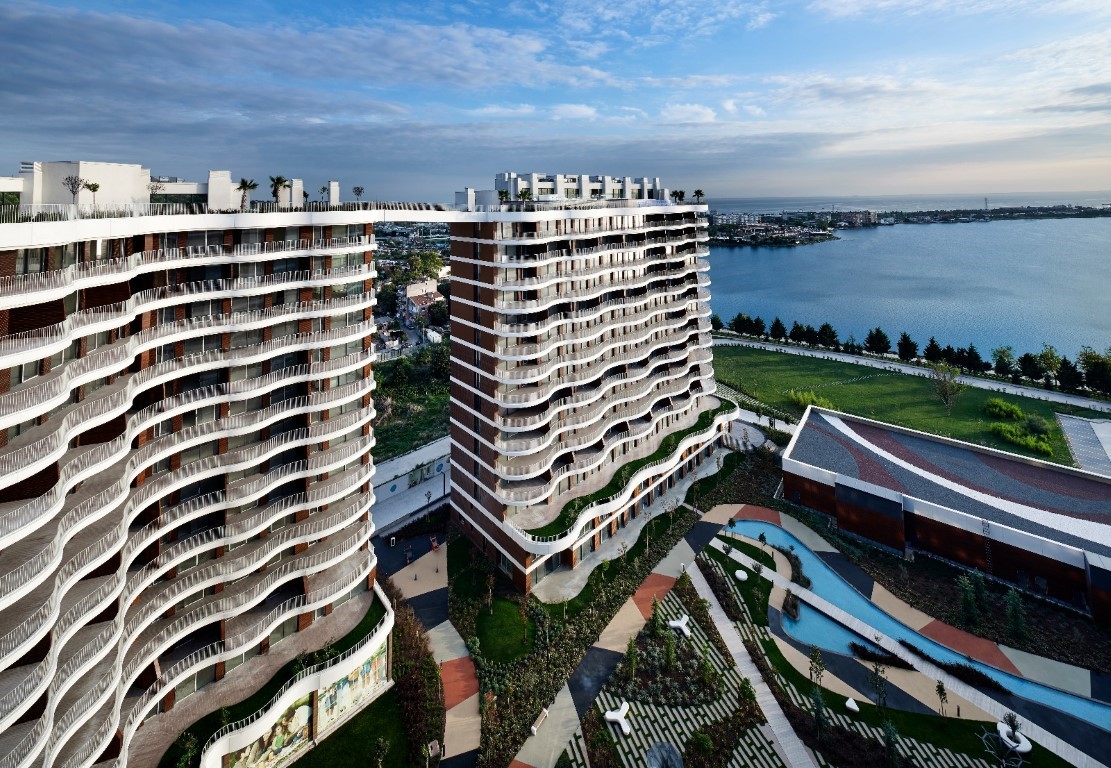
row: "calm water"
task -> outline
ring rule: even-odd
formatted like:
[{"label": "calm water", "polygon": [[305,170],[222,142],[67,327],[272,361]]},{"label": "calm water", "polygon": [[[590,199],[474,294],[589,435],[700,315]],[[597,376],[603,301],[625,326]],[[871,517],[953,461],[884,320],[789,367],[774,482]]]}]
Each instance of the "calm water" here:
[{"label": "calm water", "polygon": [[1111,191],[1078,191],[1074,192],[987,193],[978,195],[956,194],[826,197],[710,198],[706,201],[710,209],[722,212],[777,213],[783,211],[828,211],[835,206],[838,210],[917,211],[972,209],[983,208],[986,196],[989,208],[1004,207],[1067,205],[1098,207],[1111,203]]},{"label": "calm water", "polygon": [[711,306],[726,322],[739,312],[762,316],[769,325],[776,314],[790,327],[792,320],[816,326],[829,321],[845,341],[851,333],[862,343],[868,329],[880,325],[895,342],[899,333],[906,330],[922,349],[932,334],[942,346],[975,344],[985,358],[993,347],[1010,344],[1021,354],[1049,343],[1072,359],[1084,344],[1103,351],[1111,345],[1111,218],[1103,218],[896,226],[840,231],[838,241],[791,248],[711,247]]}]

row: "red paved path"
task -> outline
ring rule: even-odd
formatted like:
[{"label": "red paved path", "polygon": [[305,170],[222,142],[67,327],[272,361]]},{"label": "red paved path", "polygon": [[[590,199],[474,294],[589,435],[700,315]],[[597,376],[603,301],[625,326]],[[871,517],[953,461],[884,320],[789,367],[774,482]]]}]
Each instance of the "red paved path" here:
[{"label": "red paved path", "polygon": [[741,520],[755,520],[767,522],[777,526],[781,526],[781,517],[778,511],[759,506],[745,504],[734,517],[734,519]]},{"label": "red paved path", "polygon": [[479,691],[479,686],[473,661],[468,656],[441,663],[441,675],[444,687],[445,705],[445,710],[449,710]]},{"label": "red paved path", "polygon": [[952,649],[1002,670],[1022,677],[1021,673],[1011,661],[999,648],[996,643],[970,634],[938,620],[934,620],[921,629],[920,633]]},{"label": "red paved path", "polygon": [[636,606],[646,620],[651,616],[653,599],[662,600],[676,583],[676,579],[659,573],[650,573],[645,579],[634,594],[632,598]]}]

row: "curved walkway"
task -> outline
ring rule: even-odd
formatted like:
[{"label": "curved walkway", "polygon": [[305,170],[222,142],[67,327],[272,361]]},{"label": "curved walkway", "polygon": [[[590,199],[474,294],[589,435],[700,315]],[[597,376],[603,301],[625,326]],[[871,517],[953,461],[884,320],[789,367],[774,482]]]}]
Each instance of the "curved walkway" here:
[{"label": "curved walkway", "polygon": [[[735,339],[714,336],[713,340],[714,346],[741,346],[853,364],[927,378],[930,374],[929,369],[896,361],[875,359],[838,352],[803,348],[739,338]],[[962,375],[959,380],[968,386],[1099,411],[1111,413],[1111,403],[1076,395]]]}]

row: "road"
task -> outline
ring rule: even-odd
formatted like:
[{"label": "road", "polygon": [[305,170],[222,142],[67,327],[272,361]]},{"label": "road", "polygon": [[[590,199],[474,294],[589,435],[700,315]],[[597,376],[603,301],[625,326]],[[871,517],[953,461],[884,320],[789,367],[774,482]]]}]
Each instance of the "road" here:
[{"label": "road", "polygon": [[[743,346],[779,352],[848,363],[928,378],[930,370],[896,361],[881,360],[825,350],[808,349],[752,340],[714,337],[714,346]],[[1084,408],[1111,414],[1111,403],[1077,395],[962,375],[958,379],[968,386]]]}]

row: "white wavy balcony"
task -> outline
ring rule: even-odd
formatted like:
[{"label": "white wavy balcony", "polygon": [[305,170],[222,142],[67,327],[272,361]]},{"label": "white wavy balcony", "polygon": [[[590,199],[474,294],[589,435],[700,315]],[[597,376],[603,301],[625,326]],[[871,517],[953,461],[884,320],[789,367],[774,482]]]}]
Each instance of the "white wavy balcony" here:
[{"label": "white wavy balcony", "polygon": [[[214,622],[245,611],[263,599],[279,584],[290,579],[324,571],[341,564],[356,554],[372,535],[372,525],[368,528],[338,542],[329,541],[330,547],[304,553],[268,569],[257,583],[249,584],[250,580],[239,582],[180,616],[167,620],[167,624],[145,640],[147,653],[141,656],[129,648],[128,658],[124,658],[124,643],[115,643],[116,658],[107,674],[95,676],[96,682],[86,688],[60,718],[50,717],[53,722],[44,753],[47,764],[53,764],[64,750],[69,752],[64,766],[89,747],[88,739],[76,740],[69,750],[65,750],[68,741],[78,729],[85,725],[95,734],[106,732],[109,738],[121,719],[120,715],[128,690],[144,667],[149,664],[177,638],[201,624]],[[48,714],[56,715],[56,702],[48,702]],[[104,745],[93,745],[90,756]]]},{"label": "white wavy balcony", "polygon": [[83,337],[116,329],[128,324],[144,313],[195,302],[261,295],[294,288],[312,288],[359,282],[375,278],[376,272],[364,264],[355,267],[328,271],[282,273],[260,277],[211,280],[150,289],[132,295],[129,299],[111,304],[77,311],[61,322],[42,328],[0,338],[0,367],[9,367],[25,360],[42,359],[58,349],[63,349]]},{"label": "white wavy balcony", "polygon": [[[658,231],[665,232],[670,230],[705,226],[705,221],[693,218],[671,221],[662,221],[645,224],[622,226],[614,226],[606,224],[593,226],[580,226],[559,231],[551,230],[517,233],[506,233],[498,230],[492,239],[460,237],[453,237],[456,241],[467,242],[492,242],[502,245],[523,245],[556,240],[573,240],[603,236],[613,236]],[[567,219],[560,222],[581,222],[581,219]]]},{"label": "white wavy balcony", "polygon": [[[657,281],[682,279],[682,284],[688,284],[688,275],[697,274],[698,285],[709,285],[709,278],[699,273],[708,271],[708,266],[702,267],[694,262],[679,268],[660,272],[639,274],[634,277],[618,276],[611,280],[595,280],[585,284],[573,276],[557,281],[555,287],[546,288],[538,298],[524,300],[506,299],[500,295],[493,301],[493,307],[503,313],[536,312],[543,311],[557,304],[572,302],[577,303],[590,301],[608,293],[618,290],[631,291],[647,288]],[[460,299],[462,303],[471,304],[471,302]]]},{"label": "white wavy balcony", "polygon": [[[70,443],[79,432],[128,412],[132,402],[124,389],[103,388],[81,403],[51,413],[51,420],[30,431],[31,441],[16,440],[9,450],[0,455],[0,488],[9,486],[59,460],[70,451]],[[159,401],[128,417],[131,425],[144,424],[143,428],[125,427],[125,431],[133,438],[156,423],[206,406],[256,398],[290,384],[315,382],[361,369],[373,361],[373,352],[367,351],[325,362],[291,366],[259,377],[206,386]],[[330,390],[314,393],[318,403],[333,402],[336,397]]]},{"label": "white wavy balcony", "polygon": [[[548,356],[563,346],[596,343],[613,329],[643,324],[650,318],[666,312],[687,307],[691,301],[704,302],[709,292],[698,290],[693,297],[689,295],[696,283],[686,283],[673,289],[662,289],[641,297],[643,301],[632,304],[621,314],[616,313],[578,330],[545,336],[540,342],[525,344],[508,344],[503,336],[499,338],[499,344],[493,353],[499,360],[529,360]],[[641,305],[639,309],[631,310],[637,304]]]},{"label": "white wavy balcony", "polygon": [[[110,357],[113,351],[130,348],[134,351],[127,363],[139,352],[153,347],[210,335],[258,330],[282,322],[330,317],[373,308],[377,300],[372,292],[349,297],[288,304],[266,309],[201,317],[157,325],[63,365],[62,372],[71,367],[74,385],[83,384],[117,371],[120,365]],[[56,378],[50,377],[47,382],[40,382],[36,379],[26,386],[0,396],[0,414],[8,415],[12,412],[10,403],[26,392],[42,390]],[[44,345],[36,359],[50,356],[65,349],[72,340],[60,339]],[[97,365],[106,363],[115,368],[110,370],[100,369]]]},{"label": "white wavy balcony", "polygon": [[[694,431],[684,437],[669,455],[640,467],[620,491],[609,497],[593,502],[579,510],[567,528],[558,533],[547,535],[536,535],[522,529],[511,518],[499,527],[521,548],[535,556],[545,556],[572,549],[593,529],[595,520],[599,520],[599,526],[605,526],[619,515],[628,506],[638,488],[648,482],[645,492],[650,493],[652,488],[673,472],[683,461],[683,453],[692,447],[712,440],[721,426],[736,418],[739,408],[731,403],[713,415],[706,429]],[[649,443],[629,452],[614,463],[614,470],[631,461],[649,456],[657,449]],[[563,499],[556,499],[549,505],[551,519],[556,519],[564,505]],[[470,477],[465,468],[453,461],[453,472],[458,472],[460,477]],[[608,475],[583,485],[602,487]],[[459,492],[477,506],[481,503],[470,498],[462,488],[455,486],[453,492]],[[545,497],[533,500],[523,499],[524,503],[544,501]],[[496,493],[499,503],[522,503],[505,501]],[[716,398],[707,398],[711,405],[715,403]]]},{"label": "white wavy balcony", "polygon": [[[712,376],[710,369],[695,361],[685,360],[672,365],[646,366],[638,379],[614,382],[605,390],[596,391],[589,402],[575,406],[562,407],[557,411],[549,410],[534,417],[536,423],[505,434],[499,433],[493,446],[504,457],[523,455],[542,450],[570,430],[576,430],[576,438],[587,436],[580,430],[605,418],[617,418],[618,406],[630,407],[659,392],[671,389],[670,383],[697,377]],[[526,436],[522,432],[535,432],[543,429],[542,435]]]},{"label": "white wavy balcony", "polygon": [[[675,236],[601,245],[578,249],[559,249],[530,254],[511,254],[499,252],[493,260],[474,259],[458,256],[451,256],[452,261],[483,266],[495,266],[498,270],[493,283],[465,281],[472,284],[500,288],[512,285],[530,286],[535,284],[524,280],[533,281],[546,278],[532,278],[516,279],[504,274],[501,270],[542,269],[554,266],[558,269],[568,262],[598,262],[596,266],[573,271],[641,266],[686,257],[709,254],[708,248],[696,248],[692,250],[680,250],[682,246],[696,244],[697,239],[692,232]],[[662,253],[649,252],[668,248],[672,249]],[[612,258],[614,254],[620,254],[619,259]]]},{"label": "white wavy balcony", "polygon": [[[283,434],[260,445],[250,446],[234,453],[212,456],[189,464],[179,470],[162,475],[136,489],[130,489],[129,485],[135,474],[134,463],[125,474],[96,494],[83,500],[64,517],[61,526],[65,530],[74,525],[72,518],[78,520],[103,517],[120,505],[118,524],[100,539],[63,565],[48,596],[41,606],[0,639],[0,662],[9,664],[40,638],[60,612],[62,599],[74,582],[98,564],[95,555],[111,553],[116,548],[129,546],[128,527],[132,519],[150,503],[183,486],[212,475],[249,467],[287,449],[291,443],[308,444],[327,436],[297,436],[300,440],[288,441]],[[258,496],[298,476],[304,477],[339,468],[356,458],[368,456],[373,444],[373,437],[363,437],[311,456],[308,461],[299,461],[257,478],[243,480],[227,491],[227,497],[233,505]],[[15,605],[4,611],[5,620],[14,619]],[[35,603],[33,592],[22,603],[30,609]],[[366,424],[374,418],[373,408],[364,417]],[[86,611],[77,616],[87,617],[96,614]],[[373,475],[373,465],[369,464],[368,478]]]},{"label": "white wavy balcony", "polygon": [[323,254],[337,255],[375,249],[372,235],[316,241],[298,240],[235,246],[231,248],[220,246],[200,246],[177,249],[159,249],[140,252],[126,256],[76,264],[56,270],[38,273],[0,277],[0,309],[31,305],[62,298],[77,290],[124,281],[145,273],[173,268],[222,264],[237,264],[246,261],[262,261]]},{"label": "white wavy balcony", "polygon": [[[500,383],[522,383],[541,380],[558,374],[561,369],[573,365],[580,365],[598,359],[615,347],[626,345],[634,345],[652,338],[654,334],[673,331],[695,321],[700,331],[706,332],[710,330],[708,321],[703,324],[702,319],[709,316],[710,309],[700,299],[689,299],[679,306],[664,308],[658,311],[655,319],[632,327],[624,324],[616,327],[634,329],[627,334],[579,351],[544,359],[538,364],[507,367],[500,360],[493,374],[487,376]],[[523,359],[535,359],[534,355]]]},{"label": "white wavy balcony", "polygon": [[[563,325],[597,321],[609,311],[623,311],[646,302],[646,295],[611,299],[592,307],[552,314],[540,321],[524,323],[502,321],[501,316],[495,316],[493,331],[500,337],[511,337],[535,336],[550,332]],[[453,316],[452,322],[473,327],[479,330],[487,331],[491,329]],[[702,275],[696,278],[698,284],[703,285]],[[708,279],[704,284],[709,285]]]},{"label": "white wavy balcony", "polygon": [[610,368],[631,364],[640,365],[651,359],[652,353],[657,349],[690,343],[699,348],[712,348],[712,336],[698,328],[683,328],[676,332],[666,332],[658,338],[645,339],[627,348],[612,350],[598,359],[580,368],[574,373],[551,379],[536,387],[513,384],[511,389],[502,384],[491,395],[480,393],[486,399],[497,404],[500,408],[509,407],[521,408],[548,401],[554,393],[561,389],[589,382],[600,375],[608,379]]},{"label": "white wavy balcony", "polygon": [[[664,418],[683,414],[703,391],[698,387],[702,379],[695,379],[693,391],[690,385],[676,387],[676,401],[671,401],[668,395],[645,398],[652,403],[651,409],[634,414],[630,409],[623,409],[630,415],[623,417],[617,416],[588,430],[592,440],[575,438],[563,442],[539,455],[521,456],[522,461],[500,460],[491,468],[491,473],[503,480],[517,482],[531,480],[553,481],[567,474],[581,474],[599,466],[603,457],[612,452],[616,445],[641,439],[654,434],[657,426]],[[613,435],[613,424],[628,422],[629,429]],[[679,393],[687,393],[689,397],[678,398]],[[566,463],[559,463],[559,459],[570,458]]]},{"label": "white wavy balcony", "polygon": [[[574,385],[577,391],[573,394],[545,403],[543,411],[523,416],[498,413],[493,420],[484,419],[502,431],[513,432],[532,430],[568,418],[572,410],[593,405],[619,391],[632,387],[646,392],[645,381],[661,368],[670,370],[680,365],[686,370],[693,366],[710,363],[712,359],[711,342],[704,344],[696,343],[690,347],[675,348],[662,357],[652,357],[634,366],[628,372],[608,374],[597,382],[577,380]],[[522,409],[513,407],[512,414],[519,414]],[[505,407],[505,398],[499,398],[499,405]]]}]

